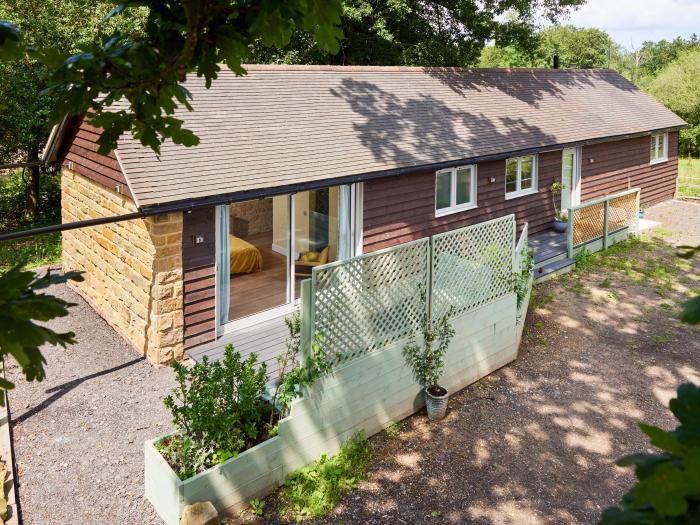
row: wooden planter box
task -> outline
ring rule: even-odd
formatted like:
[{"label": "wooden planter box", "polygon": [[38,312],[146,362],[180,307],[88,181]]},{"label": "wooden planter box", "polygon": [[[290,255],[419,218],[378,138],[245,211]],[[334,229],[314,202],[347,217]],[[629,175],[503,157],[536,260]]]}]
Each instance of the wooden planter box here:
[{"label": "wooden planter box", "polygon": [[220,514],[230,514],[247,503],[251,499],[267,495],[271,488],[282,483],[287,472],[281,466],[282,440],[277,436],[265,441],[225,462],[184,481],[179,478],[154,445],[165,436],[145,442],[145,494],[159,515],[167,525],[178,525],[185,506],[200,501],[212,501]]}]

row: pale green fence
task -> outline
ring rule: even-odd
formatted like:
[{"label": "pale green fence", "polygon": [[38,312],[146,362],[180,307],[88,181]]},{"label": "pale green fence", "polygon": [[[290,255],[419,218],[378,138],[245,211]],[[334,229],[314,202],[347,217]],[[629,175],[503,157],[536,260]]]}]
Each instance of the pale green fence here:
[{"label": "pale green fence", "polygon": [[307,342],[313,333],[323,334],[326,349],[339,365],[405,338],[418,329],[424,314],[420,293],[421,289],[426,291],[428,307],[434,316],[441,316],[453,305],[453,317],[477,308],[513,292],[512,274],[515,269],[515,217],[512,215],[341,261],[313,268],[311,280],[302,285],[302,339]]},{"label": "pale green fence", "polygon": [[585,247],[593,252],[602,249],[607,249],[611,242],[620,237],[620,233],[625,234],[638,223],[640,190],[635,188],[587,202],[570,208],[568,215],[567,243],[568,247],[568,256],[573,257],[577,251]]},{"label": "pale green fence", "polygon": [[432,310],[435,317],[440,317],[452,306],[455,316],[492,301],[512,291],[512,276],[514,262],[515,230],[515,217],[511,215],[464,228],[432,236]]}]

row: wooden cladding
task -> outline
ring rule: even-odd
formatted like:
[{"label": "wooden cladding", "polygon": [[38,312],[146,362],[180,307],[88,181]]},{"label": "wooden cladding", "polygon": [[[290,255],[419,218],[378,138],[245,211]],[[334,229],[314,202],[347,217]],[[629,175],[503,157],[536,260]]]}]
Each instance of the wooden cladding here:
[{"label": "wooden cladding", "polygon": [[429,172],[364,182],[364,212],[363,235],[364,251],[367,252],[458,228],[505,215],[515,213],[519,226],[528,221],[531,234],[550,227],[554,212],[549,186],[561,177],[561,150],[539,154],[538,192],[509,200],[505,200],[505,160],[480,163],[477,170],[477,208],[435,218],[435,172]]},{"label": "wooden cladding", "polygon": [[[561,180],[562,150],[539,153],[538,193],[505,200],[505,160],[487,162],[477,165],[477,208],[435,218],[435,173],[431,172],[369,181],[364,184],[364,251],[368,252],[509,214],[514,213],[519,226],[528,221],[531,234],[550,228],[555,213],[549,188],[553,182]],[[582,147],[582,202],[636,187],[641,188],[641,203],[645,206],[673,198],[676,187],[678,143],[678,133],[669,133],[668,161],[650,165],[650,140],[649,136],[621,141],[606,142]]]},{"label": "wooden cladding", "polygon": [[608,142],[583,147],[581,197],[583,202],[632,188],[641,188],[640,200],[643,207],[673,198],[675,194],[678,169],[678,133],[669,133],[668,142],[668,160],[655,164],[650,164],[650,156],[651,140],[649,136],[622,141]]},{"label": "wooden cladding", "polygon": [[62,165],[112,190],[132,198],[126,179],[114,152],[104,155],[98,153],[99,146],[97,142],[101,134],[102,130],[89,125],[84,115],[74,119],[70,126],[64,146],[59,158]]},{"label": "wooden cladding", "polygon": [[[215,282],[216,278],[215,265],[215,207],[198,209],[183,214],[183,249],[184,313],[184,348],[188,349],[214,340],[216,327],[215,312]],[[195,244],[195,236],[203,236],[203,242]]]}]

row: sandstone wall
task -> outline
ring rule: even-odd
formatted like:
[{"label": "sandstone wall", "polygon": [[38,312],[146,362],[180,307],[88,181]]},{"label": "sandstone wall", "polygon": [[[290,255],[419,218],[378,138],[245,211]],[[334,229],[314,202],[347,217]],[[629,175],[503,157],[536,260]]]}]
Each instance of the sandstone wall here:
[{"label": "sandstone wall", "polygon": [[[63,269],[84,271],[85,282],[72,285],[92,306],[101,316],[153,363],[164,364],[183,355],[182,213],[172,213],[159,216],[67,231],[63,233]],[[62,221],[67,222],[129,213],[137,211],[131,200],[90,179],[64,168],[62,172]]]}]

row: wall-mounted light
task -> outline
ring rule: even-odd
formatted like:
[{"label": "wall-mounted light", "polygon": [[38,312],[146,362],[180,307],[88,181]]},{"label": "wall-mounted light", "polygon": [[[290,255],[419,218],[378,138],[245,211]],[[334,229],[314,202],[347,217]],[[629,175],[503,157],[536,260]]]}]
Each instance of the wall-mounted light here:
[{"label": "wall-mounted light", "polygon": [[115,192],[120,193],[122,193],[122,185],[121,183],[117,183],[114,188]]},{"label": "wall-mounted light", "polygon": [[490,179],[490,181],[491,183],[495,183],[496,181],[496,177],[492,176]]},{"label": "wall-mounted light", "polygon": [[193,236],[193,243],[194,245],[203,244],[205,241],[205,236],[202,234],[197,234]]}]

